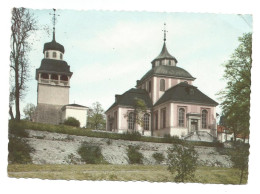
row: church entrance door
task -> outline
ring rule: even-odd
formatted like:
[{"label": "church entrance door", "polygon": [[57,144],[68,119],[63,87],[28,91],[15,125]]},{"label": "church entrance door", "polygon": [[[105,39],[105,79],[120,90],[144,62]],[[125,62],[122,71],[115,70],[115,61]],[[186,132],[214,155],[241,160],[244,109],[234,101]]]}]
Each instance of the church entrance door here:
[{"label": "church entrance door", "polygon": [[191,122],[191,132],[194,132],[198,130],[198,120],[196,119],[192,119]]}]

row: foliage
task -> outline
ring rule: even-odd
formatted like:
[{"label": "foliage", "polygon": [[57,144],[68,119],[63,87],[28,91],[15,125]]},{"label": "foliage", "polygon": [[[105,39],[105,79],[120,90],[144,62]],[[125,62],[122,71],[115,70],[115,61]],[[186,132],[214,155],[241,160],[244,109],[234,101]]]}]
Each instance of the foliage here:
[{"label": "foliage", "polygon": [[220,96],[222,112],[225,119],[220,122],[225,123],[225,126],[233,132],[236,140],[236,135],[239,134],[243,135],[244,137],[248,136],[249,132],[250,106],[251,81],[251,77],[252,57],[251,59],[252,51],[252,33],[248,33],[239,38],[239,40],[241,43],[235,51],[231,57],[231,59],[224,64],[225,70],[224,79],[227,80],[227,84],[224,90],[220,91],[218,95]]},{"label": "foliage", "polygon": [[188,145],[184,146],[180,145],[174,145],[170,148],[168,148],[167,152],[168,156],[167,161],[168,168],[167,169],[173,174],[177,172],[177,174],[175,177],[175,181],[178,182],[183,182],[186,180],[191,180],[194,178],[194,174],[198,164],[198,154],[195,150],[194,147]]},{"label": "foliage", "polygon": [[89,109],[88,114],[87,124],[87,128],[98,130],[102,130],[105,129],[106,122],[105,119],[104,111],[100,103],[98,102],[94,102],[96,103],[93,103],[91,108]]},{"label": "foliage", "polygon": [[127,131],[126,133],[121,134],[121,139],[130,140],[135,141],[139,141],[140,140],[142,136],[141,135],[138,131],[135,131],[131,132]]},{"label": "foliage", "polygon": [[[32,44],[29,39],[30,37],[37,29],[36,21],[32,13],[28,9],[22,8],[13,8],[12,13],[11,24],[11,49],[10,58],[11,64],[10,62],[11,74],[11,90],[10,95],[13,95],[15,100],[16,116],[16,120],[20,121],[20,100],[23,95],[26,88],[26,83],[29,77],[29,63],[28,54],[31,49]],[[11,106],[11,104],[8,105]]]},{"label": "foliage", "polygon": [[80,122],[75,118],[73,117],[69,117],[64,121],[64,125],[74,126],[75,127],[79,127],[80,126]]},{"label": "foliage", "polygon": [[159,164],[165,160],[165,158],[163,154],[161,153],[156,152],[154,153],[153,153],[152,157],[155,159],[157,164]]},{"label": "foliage", "polygon": [[169,134],[165,134],[163,138],[163,141],[166,143],[183,143],[184,141],[178,138],[180,137],[176,136],[172,136]]},{"label": "foliage", "polygon": [[144,158],[142,153],[139,152],[140,147],[138,146],[133,146],[129,145],[127,149],[127,157],[128,155],[129,164],[142,164],[143,162],[143,158]]},{"label": "foliage", "polygon": [[30,155],[30,154],[34,149],[31,148],[27,142],[27,141],[22,139],[18,137],[9,137],[8,152],[9,150],[8,161],[8,162],[13,164],[14,163],[27,164],[32,162]]},{"label": "foliage", "polygon": [[[134,132],[136,129],[136,124],[141,126],[143,129],[143,134],[144,132],[144,114],[147,113],[147,107],[145,102],[144,101],[144,100],[137,98],[135,98],[134,101],[135,101],[134,103],[134,107],[133,114],[134,112],[133,122]],[[125,118],[126,116],[128,121],[130,117],[130,114],[126,114],[125,116]]]},{"label": "foliage", "polygon": [[30,103],[28,103],[24,108],[23,110],[25,117],[26,120],[32,121],[33,120],[33,116],[35,112],[36,108],[36,106],[34,104]]},{"label": "foliage", "polygon": [[233,167],[239,169],[240,171],[240,179],[239,184],[241,184],[243,179],[244,173],[247,173],[248,169],[248,165],[249,149],[249,145],[244,143],[236,142],[232,151],[230,154],[232,163],[233,163]]},{"label": "foliage", "polygon": [[88,164],[99,164],[106,163],[106,162],[103,157],[101,152],[101,148],[98,146],[92,145],[86,142],[83,142],[78,150],[78,153],[81,157],[82,161],[87,163]]}]

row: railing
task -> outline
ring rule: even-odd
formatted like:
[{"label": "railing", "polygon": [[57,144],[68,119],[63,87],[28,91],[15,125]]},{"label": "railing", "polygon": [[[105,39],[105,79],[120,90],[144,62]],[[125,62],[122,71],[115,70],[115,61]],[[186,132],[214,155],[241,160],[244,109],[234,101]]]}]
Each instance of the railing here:
[{"label": "railing", "polygon": [[51,84],[65,86],[69,86],[69,81],[59,80],[50,79],[46,79],[40,78],[39,81],[39,83],[47,84]]}]

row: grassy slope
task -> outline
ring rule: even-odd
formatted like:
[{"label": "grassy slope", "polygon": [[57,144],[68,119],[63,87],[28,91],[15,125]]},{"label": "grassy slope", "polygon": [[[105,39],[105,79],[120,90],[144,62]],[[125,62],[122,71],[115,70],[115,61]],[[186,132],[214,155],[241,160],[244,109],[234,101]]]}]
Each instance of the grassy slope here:
[{"label": "grassy slope", "polygon": [[[30,164],[28,165],[14,164],[8,166],[8,171],[9,177],[22,178],[29,178],[52,179],[75,180],[105,180],[128,181],[132,181],[134,180],[139,181],[162,182],[173,182],[173,176],[167,171],[167,167],[158,165],[154,166],[134,165],[68,165],[36,165]],[[196,172],[195,180],[189,182],[201,183],[222,184],[239,184],[239,170],[230,168],[208,167],[199,167]],[[246,184],[246,180],[245,178],[243,184]]]}]

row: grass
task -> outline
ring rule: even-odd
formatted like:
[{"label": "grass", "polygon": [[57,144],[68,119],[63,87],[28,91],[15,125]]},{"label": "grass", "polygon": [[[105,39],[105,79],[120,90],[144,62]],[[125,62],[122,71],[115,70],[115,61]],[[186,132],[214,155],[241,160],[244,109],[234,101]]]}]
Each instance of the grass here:
[{"label": "grass", "polygon": [[[167,171],[167,166],[157,165],[152,166],[136,165],[98,165],[94,164],[80,165],[41,165],[29,164],[25,165],[21,164],[9,164],[8,167],[8,173],[9,177],[20,178],[31,178],[50,179],[55,180],[59,179],[66,180],[101,180],[124,181],[138,181],[161,182],[174,182],[173,177],[169,171]],[[239,184],[239,178],[240,172],[236,169],[231,168],[211,167],[199,167],[195,174],[195,179],[189,182],[199,183],[222,184]],[[246,183],[247,178],[243,180],[243,184],[247,184]]]},{"label": "grass", "polygon": [[[140,141],[144,142],[165,143],[174,143],[181,144],[185,143],[184,141],[173,137],[171,138],[168,137],[164,138],[152,137],[138,136],[135,134],[128,133],[124,134],[110,133],[93,131],[90,129],[84,129],[76,127],[61,125],[56,125],[37,123],[26,121],[14,122],[16,121],[10,121],[9,124],[9,128],[15,128],[18,132],[27,129],[42,131],[52,132],[66,134],[71,135],[84,136],[100,138],[106,138],[118,140],[119,139],[123,140]],[[197,146],[219,147],[223,147],[223,144],[215,142],[189,142],[190,145]]]}]

